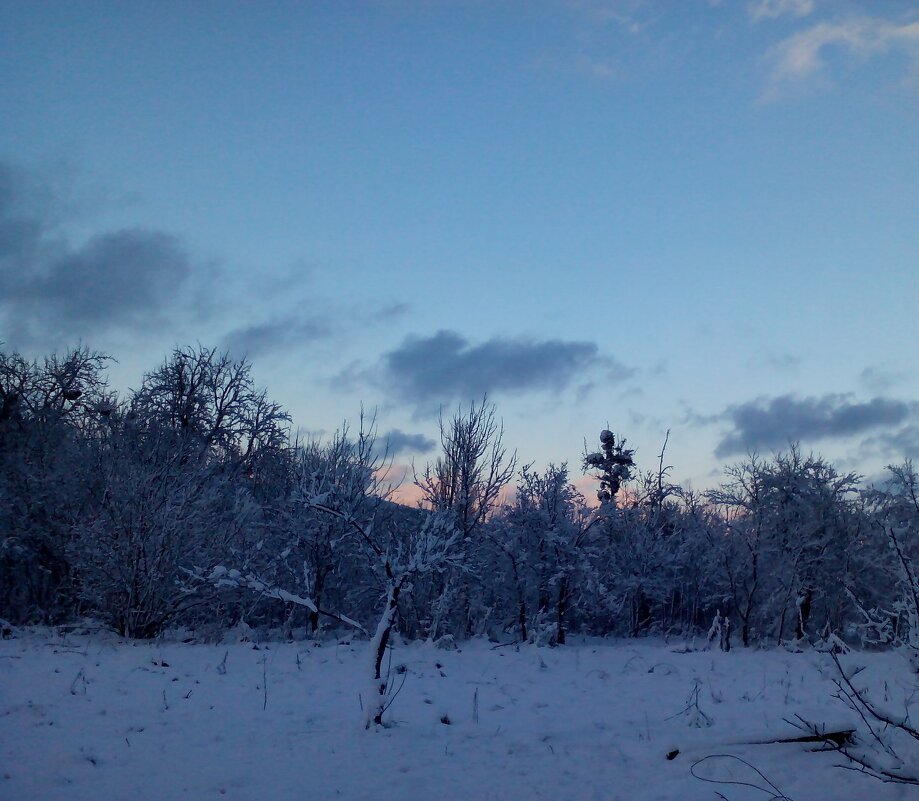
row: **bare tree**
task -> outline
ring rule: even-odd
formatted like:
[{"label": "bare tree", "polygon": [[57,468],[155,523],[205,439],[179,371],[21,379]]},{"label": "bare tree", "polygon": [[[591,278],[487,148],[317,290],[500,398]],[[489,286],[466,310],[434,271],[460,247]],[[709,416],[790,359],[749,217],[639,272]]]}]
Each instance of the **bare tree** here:
[{"label": "bare tree", "polygon": [[[831,652],[838,676],[835,682],[837,689],[835,696],[859,716],[862,724],[853,736],[842,738],[827,738],[825,727],[798,717],[804,729],[844,756],[849,763],[839,766],[853,768],[883,782],[919,786],[919,729],[913,721],[912,714],[915,710],[916,687],[903,698],[903,712],[899,713],[887,708],[872,696],[867,688],[855,683],[863,668],[846,669],[835,652]],[[889,684],[884,681],[885,697]]]},{"label": "bare tree", "polygon": [[245,360],[235,361],[229,355],[200,346],[177,348],[161,366],[145,376],[141,388],[134,396],[131,410],[134,415],[166,426],[177,432],[188,445],[187,458],[207,453],[227,455],[247,463],[260,448],[277,448],[286,442],[289,416],[280,406],[268,400],[266,392],[255,387],[251,374],[251,365]]},{"label": "bare tree", "polygon": [[[837,697],[860,716],[863,726],[858,738],[838,745],[838,749],[857,769],[885,782],[919,785],[919,728],[915,721],[916,699],[919,694],[919,682],[913,681],[903,700],[903,712],[897,712],[885,706],[855,681],[861,669],[846,670],[835,653],[831,655],[837,668]],[[913,561],[919,553],[919,482],[911,461],[899,466],[888,466],[892,480],[878,512],[877,525],[884,533],[890,551],[897,597],[886,616],[893,615],[896,619],[891,638],[907,659],[914,677],[919,670],[919,574]],[[885,613],[875,613],[878,624],[883,625]]]},{"label": "bare tree", "polygon": [[198,587],[185,580],[188,566],[212,564],[232,548],[240,546],[257,512],[245,487],[236,482],[215,463],[187,459],[185,451],[167,431],[159,427],[143,428],[117,413],[111,419],[108,433],[95,442],[90,453],[95,480],[89,484],[89,501],[85,512],[75,526],[70,555],[80,574],[79,590],[84,604],[118,630],[123,636],[145,638],[154,636],[202,600]]},{"label": "bare tree", "polygon": [[496,408],[484,399],[477,405],[474,401],[466,413],[461,406],[448,421],[441,415],[439,422],[442,454],[433,464],[428,464],[420,476],[415,475],[415,483],[421,491],[426,506],[434,511],[449,512],[455,517],[457,526],[464,539],[472,537],[498,505],[501,492],[512,480],[516,467],[516,453],[508,454],[503,442],[504,431],[503,424],[496,418]]},{"label": "bare tree", "polygon": [[817,612],[833,629],[840,627],[847,602],[845,592],[848,554],[859,525],[856,490],[858,478],[854,473],[839,474],[831,464],[812,454],[805,457],[794,443],[787,453],[776,454],[769,462],[753,455],[746,462],[727,468],[728,483],[709,493],[709,498],[723,510],[731,537],[721,543],[721,559],[736,614],[741,622],[741,640],[748,645],[754,621],[764,629],[771,628],[779,641],[784,640],[789,621],[793,621],[794,640],[806,640]]},{"label": "bare tree", "polygon": [[407,538],[380,537],[376,532],[373,520],[365,524],[339,511],[319,495],[317,500],[307,499],[307,503],[319,510],[346,521],[366,549],[377,558],[376,564],[385,586],[385,601],[370,644],[372,663],[370,690],[365,711],[367,729],[373,724],[382,725],[384,713],[391,703],[393,694],[389,678],[382,673],[382,664],[397,617],[400,598],[402,594],[417,578],[452,567],[462,567],[462,556],[458,547],[460,539],[458,533],[452,526],[452,520],[441,513],[435,513],[426,517],[420,529],[409,533]]},{"label": "bare tree", "polygon": [[74,574],[67,554],[72,526],[81,514],[85,499],[85,488],[93,478],[83,454],[85,443],[96,435],[94,428],[99,419],[96,409],[110,408],[104,369],[110,358],[82,347],[31,362],[16,354],[0,353],[0,540],[0,615],[16,621],[49,621],[69,612],[74,602]]},{"label": "bare tree", "polygon": [[538,531],[538,545],[536,554],[541,564],[549,568],[549,585],[554,595],[551,603],[554,621],[554,643],[565,645],[568,619],[578,580],[590,567],[587,550],[588,536],[600,517],[587,511],[583,498],[569,481],[567,465],[556,466],[550,464],[541,476],[526,468],[522,471],[516,506],[519,515]]},{"label": "bare tree", "polygon": [[[284,532],[275,545],[278,551],[267,554],[267,564],[253,566],[254,556],[234,569],[219,565],[208,572],[188,571],[195,579],[226,587],[237,587],[308,610],[313,623],[323,614],[364,632],[362,624],[340,612],[331,612],[320,605],[329,581],[340,568],[339,583],[350,580],[360,584],[353,593],[383,598],[382,610],[376,609],[376,622],[370,644],[371,688],[366,700],[367,725],[380,724],[393,696],[388,677],[383,675],[382,665],[398,615],[401,597],[422,577],[461,565],[460,538],[450,514],[426,513],[417,526],[405,526],[406,517],[396,514],[398,507],[388,500],[393,490],[386,482],[387,455],[376,450],[375,422],[362,414],[356,438],[349,437],[347,424],[327,444],[313,443],[301,449],[295,461],[295,476]],[[295,571],[278,571],[289,560],[302,564],[302,586],[295,584]],[[372,592],[375,582],[380,592]]]},{"label": "bare tree", "polygon": [[274,462],[285,446],[287,415],[253,384],[249,365],[200,347],[177,349],[161,367],[146,375],[140,389],[123,404],[96,405],[96,430],[87,440],[85,458],[92,466],[85,506],[75,527],[70,554],[81,575],[79,585],[82,601],[127,636],[150,637],[203,601],[201,584],[188,581],[189,575],[224,558],[231,549],[245,550],[246,541],[258,529],[260,508],[256,494],[264,462]]},{"label": "bare tree", "polygon": [[764,467],[756,455],[751,455],[747,461],[728,467],[725,471],[728,481],[708,494],[708,499],[722,510],[722,519],[728,528],[729,537],[722,537],[716,528],[709,533],[711,548],[717,555],[730,591],[730,601],[741,623],[741,639],[744,646],[749,646],[756,612],[763,592],[762,579],[764,555],[767,547]]},{"label": "bare tree", "polygon": [[317,471],[301,484],[300,499],[305,506],[342,522],[352,534],[358,545],[370,559],[376,576],[382,585],[385,600],[370,645],[372,663],[371,686],[366,705],[366,727],[382,724],[384,713],[392,700],[392,687],[382,673],[382,664],[397,618],[401,595],[419,578],[451,568],[462,569],[462,556],[459,546],[461,538],[452,515],[439,511],[426,515],[420,527],[404,531],[388,513],[391,488],[385,482],[386,455],[377,453],[375,447],[375,425],[372,419],[367,426],[362,413],[358,437],[350,448],[351,470]]},{"label": "bare tree", "polygon": [[0,354],[0,426],[16,421],[21,425],[27,421],[40,422],[67,422],[77,427],[88,410],[93,410],[106,399],[107,387],[104,370],[111,357],[84,347],[68,350],[63,356],[53,354],[45,358],[42,363],[35,361],[29,362],[17,354]]},{"label": "bare tree", "polygon": [[[441,454],[434,463],[426,466],[423,473],[414,477],[415,484],[422,491],[422,507],[451,519],[466,547],[467,556],[473,560],[479,559],[486,544],[483,532],[487,522],[499,506],[502,491],[512,481],[516,466],[516,453],[509,454],[504,444],[504,430],[494,407],[484,397],[480,403],[473,402],[467,411],[461,405],[450,418],[439,417]],[[482,585],[473,585],[474,573],[466,570],[441,572],[428,588],[429,596],[423,599],[420,591],[415,598],[432,610],[426,627],[428,636],[436,639],[447,620],[455,630],[465,635],[472,632],[475,622],[483,623],[488,616],[481,605]]]}]

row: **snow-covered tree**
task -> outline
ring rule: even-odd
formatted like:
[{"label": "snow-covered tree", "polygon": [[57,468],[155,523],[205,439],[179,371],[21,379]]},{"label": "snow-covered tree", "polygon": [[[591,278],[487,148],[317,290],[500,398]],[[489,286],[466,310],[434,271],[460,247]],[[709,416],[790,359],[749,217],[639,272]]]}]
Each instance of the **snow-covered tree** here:
[{"label": "snow-covered tree", "polygon": [[583,498],[570,483],[567,465],[550,465],[541,473],[535,472],[530,465],[521,469],[515,501],[504,509],[487,529],[487,535],[496,548],[495,564],[490,572],[493,591],[503,585],[504,597],[497,593],[497,602],[514,621],[521,641],[531,638],[564,645],[571,615],[575,612],[586,574],[591,568],[590,534],[598,518],[587,509]]},{"label": "snow-covered tree", "polygon": [[723,509],[728,528],[728,536],[723,542],[721,562],[735,614],[740,621],[742,642],[748,644],[755,628],[761,637],[769,630],[779,641],[791,634],[799,641],[813,632],[812,619],[818,615],[820,629],[829,623],[834,630],[842,625],[848,603],[846,595],[850,546],[859,528],[856,475],[839,473],[820,456],[803,456],[795,445],[786,453],[777,455],[769,462],[755,456],[726,470],[728,481],[708,496]]},{"label": "snow-covered tree", "polygon": [[634,450],[625,448],[626,440],[621,437],[618,443],[614,433],[607,429],[600,431],[600,451],[585,453],[583,460],[583,470],[588,471],[593,470],[600,485],[597,496],[601,504],[614,503],[622,485],[632,478]]},{"label": "snow-covered tree", "polygon": [[503,441],[503,425],[496,416],[496,408],[484,398],[479,404],[473,402],[465,413],[461,406],[450,419],[440,418],[440,437],[442,452],[435,462],[426,466],[422,474],[414,479],[422,493],[425,505],[432,510],[452,514],[464,539],[472,537],[482,526],[499,503],[501,492],[513,479],[516,463],[516,454],[508,454]]},{"label": "snow-covered tree", "polygon": [[244,551],[261,521],[262,491],[285,446],[287,415],[252,384],[249,365],[200,347],[177,349],[163,365],[145,376],[140,389],[119,405],[110,400],[95,406],[95,428],[85,442],[85,460],[91,469],[81,513],[73,525],[68,555],[79,575],[79,596],[86,609],[102,617],[127,636],[150,637],[204,602],[201,585],[189,580],[188,571],[214,565],[231,551]]},{"label": "snow-covered tree", "polygon": [[107,431],[93,442],[89,454],[95,479],[90,483],[87,509],[75,524],[70,556],[79,573],[79,593],[85,608],[108,622],[124,636],[150,638],[201,601],[199,587],[188,581],[187,571],[190,566],[213,564],[231,549],[241,547],[257,511],[245,486],[232,480],[219,461],[204,460],[190,457],[187,443],[173,431],[157,425],[143,426],[119,411],[110,417]]},{"label": "snow-covered tree", "polygon": [[872,524],[870,531],[883,546],[879,551],[871,553],[873,567],[881,567],[882,573],[879,582],[894,592],[888,597],[879,596],[869,587],[860,587],[851,593],[857,600],[863,623],[873,630],[872,640],[906,645],[916,653],[914,657],[919,665],[919,475],[910,460],[900,465],[888,465],[888,479],[882,486],[869,489],[865,494],[872,514]]},{"label": "snow-covered tree", "polygon": [[387,498],[389,488],[385,482],[385,455],[379,455],[375,448],[375,427],[372,420],[366,427],[363,416],[356,440],[346,449],[348,470],[326,459],[324,467],[301,482],[298,501],[307,508],[344,524],[349,539],[340,541],[339,547],[364,552],[381,592],[382,605],[370,644],[371,681],[365,708],[367,727],[382,724],[384,713],[391,702],[392,686],[382,670],[383,660],[397,621],[400,600],[403,594],[411,591],[414,582],[448,570],[462,568],[461,535],[456,526],[457,517],[443,510],[424,515],[420,527],[402,528],[405,518],[395,513]]},{"label": "snow-covered tree", "polygon": [[177,348],[161,366],[147,374],[132,401],[131,413],[137,417],[170,428],[180,434],[185,443],[188,459],[195,453],[201,456],[224,455],[248,468],[261,451],[280,448],[286,443],[289,415],[268,399],[266,391],[255,386],[248,360],[233,360],[229,355],[200,346]]},{"label": "snow-covered tree", "polygon": [[54,620],[72,613],[76,582],[68,554],[72,526],[84,504],[86,488],[93,478],[83,453],[86,442],[91,439],[101,416],[112,409],[104,372],[108,357],[84,348],[30,362],[17,354],[0,353],[0,556],[0,616],[16,622]]},{"label": "snow-covered tree", "polygon": [[[441,455],[420,474],[415,476],[415,484],[422,491],[422,508],[451,518],[463,541],[467,558],[473,562],[481,560],[489,546],[482,533],[487,522],[499,506],[502,492],[512,481],[516,467],[516,453],[509,453],[504,443],[504,430],[493,405],[484,398],[480,403],[473,402],[466,411],[460,406],[450,419],[440,418]],[[462,636],[472,632],[476,620],[482,621],[488,613],[482,602],[482,585],[474,580],[476,575],[485,576],[479,570],[463,570],[440,573],[427,589],[427,599],[421,590],[416,600],[431,609],[425,635],[436,638],[447,628]]]}]

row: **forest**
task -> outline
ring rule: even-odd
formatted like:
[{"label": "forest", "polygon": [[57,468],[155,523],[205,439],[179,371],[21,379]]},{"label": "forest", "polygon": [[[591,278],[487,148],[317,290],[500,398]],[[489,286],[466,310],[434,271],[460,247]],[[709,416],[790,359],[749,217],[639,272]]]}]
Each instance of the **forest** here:
[{"label": "forest", "polygon": [[124,397],[115,396],[105,380],[108,357],[82,348],[36,361],[0,353],[0,616],[11,623],[62,623],[91,616],[126,637],[148,638],[177,625],[215,633],[240,624],[314,635],[325,625],[370,631],[391,606],[390,622],[409,640],[471,637],[564,644],[568,632],[626,637],[703,635],[717,617],[737,644],[834,643],[864,646],[919,645],[919,579],[914,566],[919,546],[919,478],[911,463],[889,466],[885,483],[875,487],[792,444],[785,453],[749,457],[726,468],[721,485],[702,493],[672,485],[664,449],[651,468],[636,466],[624,439],[604,430],[597,452],[585,454],[581,467],[597,479],[599,505],[591,504],[572,486],[568,465],[549,465],[543,470],[519,464],[505,442],[496,408],[483,399],[440,418],[440,455],[413,475],[424,501],[415,509],[392,502],[386,450],[376,441],[374,421],[366,416],[322,442],[292,438],[289,415],[253,382],[250,364],[200,346],[178,348]]}]

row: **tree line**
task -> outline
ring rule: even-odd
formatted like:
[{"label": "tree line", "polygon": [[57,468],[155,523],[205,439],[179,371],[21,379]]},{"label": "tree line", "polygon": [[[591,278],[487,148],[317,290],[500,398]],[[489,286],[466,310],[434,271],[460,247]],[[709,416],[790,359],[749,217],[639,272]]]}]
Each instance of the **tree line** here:
[{"label": "tree line", "polygon": [[640,470],[624,440],[603,430],[598,451],[585,454],[581,469],[597,478],[599,506],[591,504],[574,488],[568,465],[521,466],[506,446],[496,408],[483,399],[440,419],[440,454],[413,477],[423,499],[416,509],[392,502],[384,444],[377,441],[373,419],[364,418],[322,442],[292,438],[289,415],[254,384],[249,363],[198,345],[175,349],[136,389],[118,397],[105,380],[108,358],[83,347],[35,361],[0,351],[0,617],[13,624],[60,623],[92,617],[127,637],[147,638],[179,625],[213,637],[241,623],[315,636],[325,627],[347,627],[367,633],[381,658],[391,634],[446,641],[484,634],[498,640],[564,644],[570,632],[631,637],[704,635],[714,619],[729,621],[738,643],[919,645],[919,477],[910,462],[888,467],[885,481],[874,487],[795,446],[767,458],[753,455],[727,468],[720,486],[702,493],[671,484],[663,452],[651,469]]}]

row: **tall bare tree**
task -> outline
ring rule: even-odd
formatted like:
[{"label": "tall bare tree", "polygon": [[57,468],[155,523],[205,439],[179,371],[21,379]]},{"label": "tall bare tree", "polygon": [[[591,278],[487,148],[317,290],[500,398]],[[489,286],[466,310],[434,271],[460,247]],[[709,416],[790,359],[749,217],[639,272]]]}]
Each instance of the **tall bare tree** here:
[{"label": "tall bare tree", "polygon": [[439,422],[442,455],[432,464],[428,464],[421,475],[415,477],[415,483],[421,490],[425,505],[435,511],[450,512],[455,516],[457,528],[464,538],[470,538],[479,530],[499,503],[501,491],[512,481],[516,467],[516,452],[509,454],[503,442],[504,432],[503,424],[496,416],[496,409],[484,396],[480,403],[473,402],[465,413],[461,405],[450,419],[444,419],[442,413]]}]

